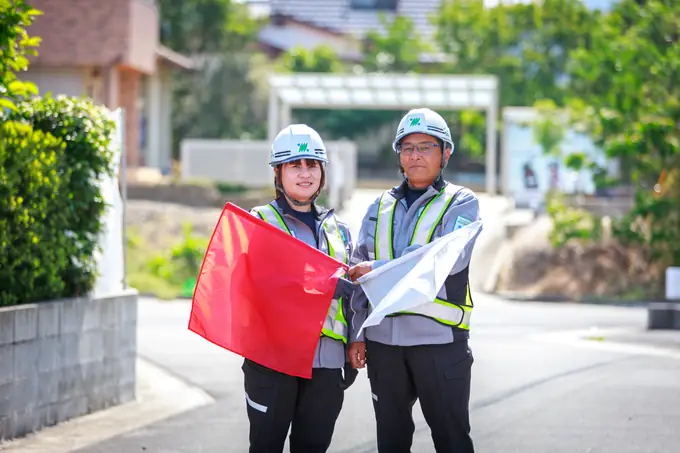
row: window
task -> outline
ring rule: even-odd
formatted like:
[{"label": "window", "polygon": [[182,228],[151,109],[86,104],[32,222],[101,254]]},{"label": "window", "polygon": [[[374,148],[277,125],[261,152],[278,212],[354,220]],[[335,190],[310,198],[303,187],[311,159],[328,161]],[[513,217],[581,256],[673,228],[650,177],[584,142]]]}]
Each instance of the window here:
[{"label": "window", "polygon": [[350,4],[352,9],[368,10],[388,10],[395,11],[397,8],[397,0],[350,0]]}]

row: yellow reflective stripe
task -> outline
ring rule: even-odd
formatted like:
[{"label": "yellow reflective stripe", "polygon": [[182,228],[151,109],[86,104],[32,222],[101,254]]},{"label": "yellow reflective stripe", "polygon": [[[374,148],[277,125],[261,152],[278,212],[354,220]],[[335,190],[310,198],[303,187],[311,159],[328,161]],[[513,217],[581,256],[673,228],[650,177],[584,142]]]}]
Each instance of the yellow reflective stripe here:
[{"label": "yellow reflective stripe", "polygon": [[278,227],[287,233],[291,234],[290,230],[284,220],[275,207],[270,204],[252,209],[266,222],[272,224]]},{"label": "yellow reflective stripe", "polygon": [[332,216],[332,218],[324,222],[323,226],[328,246],[329,252],[328,254],[337,260],[347,264],[348,262],[348,257],[346,251],[346,246],[341,234],[339,225],[338,225],[336,216]]},{"label": "yellow reflective stripe", "polygon": [[347,342],[348,328],[347,323],[344,317],[342,306],[342,299],[333,300],[325,319],[321,334],[323,336],[327,336],[331,338],[345,342]]},{"label": "yellow reflective stripe", "polygon": [[431,242],[435,230],[437,226],[453,201],[458,189],[448,182],[441,192],[430,200],[421,213],[412,234],[410,244],[417,244],[424,245]]},{"label": "yellow reflective stripe", "polygon": [[335,318],[338,322],[339,321],[345,325],[347,325],[347,322],[344,316],[343,305],[343,298],[339,298],[338,301],[338,312]]},{"label": "yellow reflective stripe", "polygon": [[377,216],[375,238],[375,259],[386,259],[385,257],[390,260],[394,258],[393,243],[393,230],[394,216],[397,200],[388,193],[390,192],[385,192],[381,197]]}]

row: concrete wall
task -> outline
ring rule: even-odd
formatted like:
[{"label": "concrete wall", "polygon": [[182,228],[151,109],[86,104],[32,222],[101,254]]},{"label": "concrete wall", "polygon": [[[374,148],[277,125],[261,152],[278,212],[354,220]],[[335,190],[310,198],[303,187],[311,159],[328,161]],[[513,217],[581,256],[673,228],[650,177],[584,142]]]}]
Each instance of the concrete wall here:
[{"label": "concrete wall", "polygon": [[[187,139],[182,141],[180,152],[182,180],[202,179],[229,183],[255,189],[273,187],[273,172],[269,164],[271,146],[267,141]],[[330,207],[339,208],[353,193],[356,186],[357,162],[356,143],[349,141],[329,141],[324,143],[327,148],[330,162],[328,168],[328,185],[331,203]]]},{"label": "concrete wall", "polygon": [[137,292],[127,291],[121,294],[99,299],[79,298],[0,308],[0,440],[22,436],[35,430],[95,411],[133,400],[135,396],[135,376],[137,309]]}]

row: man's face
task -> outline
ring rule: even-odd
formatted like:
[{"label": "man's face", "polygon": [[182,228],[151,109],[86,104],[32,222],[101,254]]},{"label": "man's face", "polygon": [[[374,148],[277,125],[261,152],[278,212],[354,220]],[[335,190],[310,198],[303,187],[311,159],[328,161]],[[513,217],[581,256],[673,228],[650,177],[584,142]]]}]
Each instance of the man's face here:
[{"label": "man's face", "polygon": [[409,185],[415,188],[424,188],[432,184],[439,174],[441,169],[442,159],[442,152],[444,152],[444,156],[446,163],[450,155],[450,149],[442,150],[434,137],[421,133],[415,133],[407,136],[401,141],[399,156],[401,165],[409,181]]}]

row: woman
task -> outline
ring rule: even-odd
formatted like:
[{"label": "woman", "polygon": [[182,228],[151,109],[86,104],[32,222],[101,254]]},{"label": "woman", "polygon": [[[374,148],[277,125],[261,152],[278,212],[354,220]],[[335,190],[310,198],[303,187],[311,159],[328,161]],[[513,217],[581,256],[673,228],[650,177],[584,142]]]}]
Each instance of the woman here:
[{"label": "woman", "polygon": [[[250,425],[250,453],[278,453],[283,451],[286,436],[291,425],[290,453],[324,453],[329,448],[336,421],[342,406],[345,390],[352,382],[358,373],[345,363],[348,332],[344,312],[352,293],[353,283],[341,278],[325,321],[315,354],[311,380],[280,373],[246,359],[243,364],[247,409]],[[270,163],[275,174],[276,199],[267,205],[254,208],[251,213],[338,260],[347,263],[352,252],[352,241],[347,226],[339,222],[332,210],[326,210],[316,205],[315,201],[324,186],[326,166],[328,162],[325,146],[319,134],[307,125],[295,124],[284,129],[277,135],[272,146]],[[295,303],[294,300],[277,300],[276,303]]]}]

